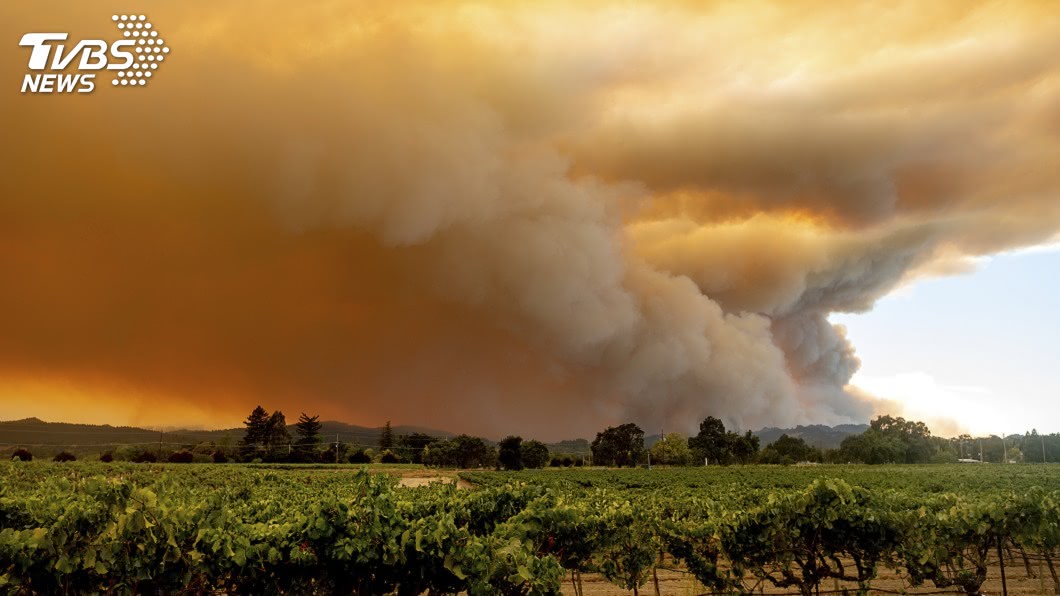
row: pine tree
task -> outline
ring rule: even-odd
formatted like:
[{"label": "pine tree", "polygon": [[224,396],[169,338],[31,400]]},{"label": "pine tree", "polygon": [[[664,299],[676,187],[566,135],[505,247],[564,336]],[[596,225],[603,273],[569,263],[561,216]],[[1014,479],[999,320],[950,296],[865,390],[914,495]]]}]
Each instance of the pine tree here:
[{"label": "pine tree", "polygon": [[319,436],[323,425],[319,421],[319,415],[310,417],[303,412],[295,425],[296,431],[299,436],[297,443],[299,445],[306,445],[313,446],[319,444],[320,440]]},{"label": "pine tree", "polygon": [[244,436],[241,441],[242,445],[249,447],[255,447],[263,445],[266,440],[266,436],[269,419],[269,415],[263,407],[258,405],[248,417],[244,423],[246,428]]},{"label": "pine tree", "polygon": [[394,444],[394,436],[389,419],[386,423],[380,438],[379,443],[381,449],[391,449]]}]

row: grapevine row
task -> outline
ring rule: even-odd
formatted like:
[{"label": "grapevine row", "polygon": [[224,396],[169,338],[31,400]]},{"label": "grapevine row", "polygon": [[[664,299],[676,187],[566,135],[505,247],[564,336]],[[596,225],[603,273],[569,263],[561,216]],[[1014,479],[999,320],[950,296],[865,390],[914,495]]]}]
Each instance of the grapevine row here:
[{"label": "grapevine row", "polygon": [[89,465],[56,474],[54,465],[5,464],[0,474],[0,589],[10,593],[156,593],[193,592],[412,594],[556,594],[567,577],[578,591],[582,573],[597,572],[619,587],[638,591],[653,579],[656,567],[680,565],[711,590],[746,594],[765,584],[810,595],[826,581],[841,581],[867,590],[882,567],[896,570],[913,585],[925,584],[979,593],[992,557],[1002,550],[1043,556],[1055,578],[1054,558],[1060,543],[1060,491],[1038,488],[982,490],[972,495],[893,488],[870,490],[840,479],[819,479],[797,488],[685,487],[674,481],[670,490],[572,486],[565,483],[532,483],[490,474],[492,485],[466,491],[445,484],[408,490],[382,475],[236,469],[117,467],[102,471]]}]

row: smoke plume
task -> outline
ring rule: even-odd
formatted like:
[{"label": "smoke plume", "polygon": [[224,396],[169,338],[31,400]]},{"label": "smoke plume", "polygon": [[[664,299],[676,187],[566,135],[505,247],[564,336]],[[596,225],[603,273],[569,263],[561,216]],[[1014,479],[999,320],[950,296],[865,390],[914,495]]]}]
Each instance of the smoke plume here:
[{"label": "smoke plume", "polygon": [[[622,420],[688,432],[707,414],[739,427],[865,421],[873,404],[847,385],[860,363],[843,329],[828,322],[830,313],[866,311],[891,290],[920,276],[951,272],[968,258],[1047,241],[1060,230],[1060,108],[1060,14],[1045,3],[900,3],[884,11],[872,4],[676,3],[667,6],[608,3],[319,2],[246,4],[190,1],[143,5],[173,51],[149,87],[132,90],[101,88],[89,96],[49,97],[17,93],[28,55],[13,44],[1,56],[6,135],[0,146],[0,400],[14,413],[139,422],[235,422],[256,404],[376,425],[387,419],[494,436],[509,432],[552,438],[582,435]],[[78,3],[51,1],[0,8],[0,32],[9,41],[28,31],[70,30],[77,37],[108,35],[110,14]]]}]

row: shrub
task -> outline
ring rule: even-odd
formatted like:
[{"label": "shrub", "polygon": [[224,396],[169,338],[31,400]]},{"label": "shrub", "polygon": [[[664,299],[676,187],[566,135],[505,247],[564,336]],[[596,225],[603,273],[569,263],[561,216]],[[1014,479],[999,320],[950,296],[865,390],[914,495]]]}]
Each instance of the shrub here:
[{"label": "shrub", "polygon": [[104,463],[110,463],[114,461],[114,456],[112,452],[106,451],[101,454],[99,460]]},{"label": "shrub", "polygon": [[113,452],[114,461],[123,462],[131,462],[142,450],[141,448],[125,445],[114,448]]},{"label": "shrub", "polygon": [[300,445],[288,455],[287,460],[292,463],[313,463],[319,461],[318,455],[312,446],[302,446]]},{"label": "shrub", "polygon": [[76,461],[76,456],[68,451],[62,451],[54,456],[53,461],[58,462],[65,462]]},{"label": "shrub", "polygon": [[131,456],[130,461],[137,463],[153,463],[157,462],[157,457],[154,452],[144,450],[136,453]]},{"label": "shrub", "polygon": [[348,460],[350,464],[351,463],[356,464],[371,463],[371,456],[364,450],[358,450],[349,456]]},{"label": "shrub", "polygon": [[27,450],[23,448],[19,448],[12,454],[12,459],[16,459],[22,461],[31,461],[33,457],[31,453]]},{"label": "shrub", "polygon": [[398,455],[392,452],[393,451],[385,450],[382,455],[380,461],[385,464],[391,464],[402,463],[404,460]]},{"label": "shrub", "polygon": [[211,456],[214,463],[222,464],[229,462],[228,458],[224,452],[220,450],[215,450]]},{"label": "shrub", "polygon": [[522,462],[526,468],[544,468],[550,461],[551,457],[547,446],[539,441],[533,440],[523,441],[520,447]]},{"label": "shrub", "polygon": [[170,463],[180,463],[184,464],[193,462],[195,456],[190,451],[182,450],[171,454],[166,460]]}]

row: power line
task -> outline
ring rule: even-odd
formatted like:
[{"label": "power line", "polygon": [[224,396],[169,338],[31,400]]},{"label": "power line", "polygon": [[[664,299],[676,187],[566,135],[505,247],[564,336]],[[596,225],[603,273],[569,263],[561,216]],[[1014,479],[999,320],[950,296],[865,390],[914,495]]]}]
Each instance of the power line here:
[{"label": "power line", "polygon": [[[58,430],[35,428],[25,428],[11,427],[0,423],[0,434],[6,432],[56,434],[71,434],[134,435],[152,436],[157,432],[162,432],[168,435],[201,438],[205,440],[211,437],[222,436],[240,435],[245,431],[241,429],[203,430],[199,431],[195,430],[183,429],[176,431],[169,431],[149,429],[132,429],[124,430],[122,426],[104,430],[87,429],[83,430]],[[379,437],[381,433],[370,431],[341,431],[337,433],[339,436],[375,439]],[[395,435],[399,437],[409,435]],[[450,435],[445,435],[446,439]]]},{"label": "power line", "polygon": [[[176,441],[147,441],[145,442],[105,442],[78,444],[68,443],[26,443],[16,442],[0,443],[4,447],[62,447],[79,448],[137,446],[152,445],[188,446],[193,447],[196,446],[188,442]],[[279,447],[288,446],[292,449],[318,449],[326,445],[336,445],[349,447],[372,448],[379,448],[377,444],[371,444],[342,441],[334,441],[334,442],[310,444],[286,443],[275,446]],[[421,448],[402,446],[392,446],[388,450],[396,450],[418,452],[423,450]],[[211,444],[218,448],[234,448],[245,447],[245,445],[225,445]]]}]

